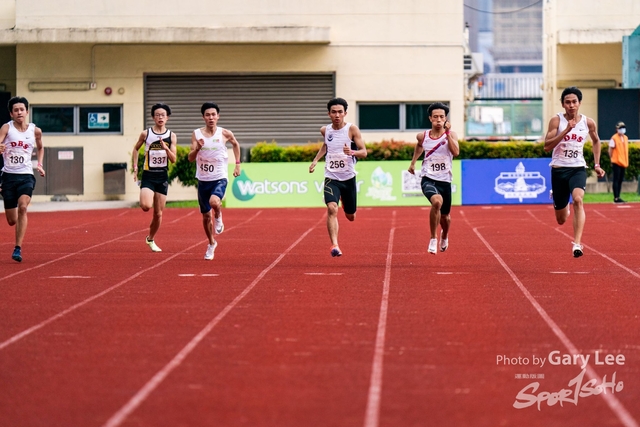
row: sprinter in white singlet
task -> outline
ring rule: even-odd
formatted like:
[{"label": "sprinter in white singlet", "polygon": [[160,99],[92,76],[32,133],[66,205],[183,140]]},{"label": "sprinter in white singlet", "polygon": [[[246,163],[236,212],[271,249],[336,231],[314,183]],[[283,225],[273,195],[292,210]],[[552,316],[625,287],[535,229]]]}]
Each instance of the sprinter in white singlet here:
[{"label": "sprinter in white singlet", "polygon": [[205,123],[204,127],[194,130],[191,140],[191,150],[188,155],[189,162],[196,162],[196,177],[198,181],[198,200],[203,219],[203,225],[208,241],[208,246],[204,256],[204,260],[212,260],[217,243],[213,234],[221,234],[224,230],[221,211],[221,203],[226,191],[228,180],[228,159],[226,143],[231,143],[235,159],[234,177],[240,176],[240,147],[238,142],[231,131],[217,126],[220,110],[217,104],[210,102],[205,102],[200,109]]},{"label": "sprinter in white singlet", "polygon": [[43,167],[44,149],[42,141],[42,131],[34,124],[28,122],[29,104],[25,97],[14,97],[9,100],[8,109],[12,120],[0,127],[0,152],[3,158],[4,165],[2,169],[2,192],[6,218],[9,225],[15,227],[15,246],[11,258],[17,262],[22,262],[22,243],[27,229],[27,208],[30,202],[36,182],[33,170],[32,153],[36,149],[37,163],[36,169],[42,178],[46,175]]},{"label": "sprinter in white singlet", "polygon": [[430,240],[427,252],[436,255],[438,243],[437,234],[438,224],[441,228],[440,239],[440,251],[445,252],[448,248],[449,229],[451,220],[450,213],[452,198],[451,182],[452,178],[452,159],[459,154],[459,148],[457,134],[451,130],[451,124],[448,120],[449,107],[439,102],[430,105],[427,111],[429,119],[432,125],[431,129],[417,134],[417,142],[408,172],[415,175],[415,163],[424,152],[424,157],[420,171],[422,192],[431,204],[430,215]]},{"label": "sprinter in white singlet", "polygon": [[560,100],[566,113],[559,113],[550,119],[548,131],[545,138],[544,151],[552,151],[551,174],[552,193],[556,219],[559,225],[564,224],[570,215],[569,201],[572,197],[574,216],[573,221],[574,239],[572,246],[573,256],[577,258],[583,255],[583,247],[581,240],[585,222],[585,216],[583,201],[586,185],[586,164],[583,151],[589,135],[593,144],[594,170],[599,177],[604,176],[605,172],[599,165],[601,145],[595,122],[591,119],[579,113],[579,109],[582,98],[582,92],[576,87],[570,87],[563,90]]},{"label": "sprinter in white singlet", "polygon": [[357,208],[357,192],[355,164],[357,158],[366,158],[367,152],[360,131],[356,125],[345,122],[348,104],[343,98],[334,98],[327,103],[328,114],[331,119],[331,124],[322,127],[320,131],[324,138],[324,142],[309,168],[309,172],[313,173],[318,161],[326,154],[325,163],[324,200],[328,210],[327,226],[331,244],[330,252],[333,257],[341,256],[342,252],[338,245],[338,204],[341,200],[346,218],[350,221],[354,221]]},{"label": "sprinter in white singlet", "polygon": [[146,243],[153,252],[162,252],[154,240],[155,236],[159,229],[162,221],[162,215],[166,202],[169,182],[168,175],[168,162],[175,163],[177,158],[177,135],[165,127],[171,113],[170,107],[165,104],[159,103],[151,106],[151,116],[154,121],[154,126],[142,132],[133,148],[132,154],[133,176],[134,181],[138,181],[138,152],[144,144],[144,157],[142,174],[140,184],[140,194],[139,203],[142,210],[147,213],[153,206],[154,211],[148,234],[145,239]]}]

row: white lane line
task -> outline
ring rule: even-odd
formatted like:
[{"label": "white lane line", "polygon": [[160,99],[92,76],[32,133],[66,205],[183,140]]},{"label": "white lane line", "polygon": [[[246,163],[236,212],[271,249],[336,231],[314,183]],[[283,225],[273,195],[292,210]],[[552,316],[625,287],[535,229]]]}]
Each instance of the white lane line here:
[{"label": "white lane line", "polygon": [[[99,243],[97,244],[80,250],[43,263],[35,266],[18,271],[3,277],[0,277],[0,281],[2,281],[21,274],[41,268],[48,265],[62,260],[82,253],[101,246],[120,240],[133,235],[142,231],[148,230],[148,227],[143,229],[137,230],[113,239]],[[179,219],[181,219],[190,215],[185,215]]]},{"label": "white lane line", "polygon": [[387,319],[391,269],[396,220],[396,211],[393,211],[388,246],[381,304],[375,346],[370,384],[365,415],[364,427],[377,427],[379,423],[383,374],[383,366],[386,328]]},{"label": "white lane line", "polygon": [[[179,277],[195,277],[199,275],[192,273],[181,273],[183,274],[178,274]],[[220,275],[218,274],[202,274],[198,276],[205,277],[216,277]]]},{"label": "white lane line", "polygon": [[309,273],[304,273],[305,275],[322,276],[339,276],[345,274],[343,273],[330,273],[312,272],[307,272]]},{"label": "white lane line", "polygon": [[[576,347],[561,329],[531,294],[505,262],[480,233],[477,228],[473,228],[465,215],[464,220],[492,254],[512,279],[527,299],[554,333],[564,345],[567,350],[574,356],[581,354]],[[617,398],[613,394],[602,393],[600,394],[612,411],[622,423],[625,427],[639,427],[637,422]],[[586,364],[586,375],[589,379],[593,379],[599,384],[602,380],[595,371],[590,364]]]},{"label": "white lane line", "polygon": [[[62,317],[118,288],[143,274],[164,264],[170,260],[202,244],[202,241],[195,244],[147,268],[108,288],[103,291],[88,298],[76,304],[23,331],[13,336],[0,344],[0,350],[14,343]],[[243,224],[249,222],[259,215],[263,211],[258,211],[255,215],[234,227],[230,227],[230,230]]]},{"label": "white lane line", "polygon": [[[640,274],[636,272],[630,268],[625,266],[616,260],[603,253],[588,245],[582,242],[583,247],[592,251],[609,261],[620,268],[626,271],[633,276],[640,279]],[[573,236],[566,233],[558,228],[549,226],[556,231],[572,240],[573,240]],[[539,222],[545,225],[550,226],[541,220],[531,213],[531,211],[527,211],[529,214],[531,216]]]},{"label": "white lane line", "polygon": [[115,427],[121,425],[133,411],[135,411],[146,399],[164,380],[172,371],[179,367],[186,358],[209,333],[261,280],[270,271],[313,230],[325,220],[326,214],[319,221],[307,230],[254,279],[248,286],[211,321],[166,365],[151,378],[142,388],[103,425],[103,427]]},{"label": "white lane line", "polygon": [[50,276],[50,279],[87,279],[92,278],[92,276]]}]

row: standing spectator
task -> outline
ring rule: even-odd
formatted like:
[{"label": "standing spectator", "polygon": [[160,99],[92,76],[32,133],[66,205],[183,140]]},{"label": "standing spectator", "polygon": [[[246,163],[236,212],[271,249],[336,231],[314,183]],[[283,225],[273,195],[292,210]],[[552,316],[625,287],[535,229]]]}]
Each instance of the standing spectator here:
[{"label": "standing spectator", "polygon": [[614,203],[626,203],[623,199],[620,198],[622,183],[624,179],[625,171],[629,164],[628,147],[628,137],[625,135],[626,131],[626,125],[622,122],[618,122],[616,127],[617,132],[612,137],[609,143],[608,151],[611,161],[613,173],[613,183]]}]

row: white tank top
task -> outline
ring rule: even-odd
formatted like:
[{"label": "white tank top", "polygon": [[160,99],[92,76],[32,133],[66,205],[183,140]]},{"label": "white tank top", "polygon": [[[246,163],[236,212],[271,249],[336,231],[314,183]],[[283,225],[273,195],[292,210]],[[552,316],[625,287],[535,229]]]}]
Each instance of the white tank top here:
[{"label": "white tank top", "polygon": [[35,137],[35,124],[29,123],[27,130],[21,133],[14,125],[14,121],[8,122],[9,128],[8,132],[3,142],[6,147],[3,155],[4,163],[3,172],[15,174],[29,174],[33,175],[33,168],[31,159],[34,148],[36,144]]},{"label": "white tank top", "polygon": [[453,155],[449,149],[448,142],[448,136],[443,133],[438,139],[432,139],[429,131],[425,131],[422,145],[425,156],[423,160],[421,169],[420,176],[425,176],[433,180],[444,182],[452,182],[452,165]]},{"label": "white tank top", "polygon": [[145,155],[144,170],[154,172],[164,172],[168,171],[168,159],[167,152],[162,147],[159,140],[163,140],[171,148],[171,131],[167,129],[164,133],[160,134],[153,132],[153,128],[149,128],[147,131],[147,136],[145,140]]},{"label": "white tank top", "polygon": [[228,156],[224,138],[222,134],[224,128],[218,127],[212,137],[205,137],[200,129],[195,130],[195,136],[197,140],[202,139],[206,142],[197,155],[196,160],[196,179],[203,181],[214,181],[224,179],[228,179]]},{"label": "white tank top", "polygon": [[[584,158],[584,145],[587,140],[589,132],[587,121],[587,117],[581,114],[581,119],[576,125],[554,149],[552,155],[551,166],[564,167],[586,167],[586,162]],[[562,113],[558,113],[560,121],[558,128],[557,134],[561,133],[567,128],[568,122]]]},{"label": "white tank top", "polygon": [[351,179],[356,175],[355,166],[356,162],[354,156],[345,155],[343,150],[345,145],[351,147],[351,141],[349,137],[349,130],[352,124],[347,122],[344,127],[338,130],[334,130],[331,123],[325,127],[325,143],[327,147],[325,158],[325,177],[335,180],[344,181]]}]

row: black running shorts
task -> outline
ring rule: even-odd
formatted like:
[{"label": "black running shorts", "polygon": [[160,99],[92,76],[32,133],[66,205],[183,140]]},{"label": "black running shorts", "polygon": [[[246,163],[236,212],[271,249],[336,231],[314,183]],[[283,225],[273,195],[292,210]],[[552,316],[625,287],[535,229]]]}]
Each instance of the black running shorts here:
[{"label": "black running shorts", "polygon": [[433,180],[427,177],[422,177],[421,184],[422,191],[426,198],[431,202],[431,198],[435,195],[441,195],[443,199],[443,203],[440,210],[442,215],[447,215],[450,213],[452,200],[451,183],[447,182]]},{"label": "black running shorts", "polygon": [[357,209],[357,196],[356,177],[354,177],[345,181],[340,181],[331,179],[325,177],[324,184],[324,198],[325,204],[332,202],[338,204],[340,200],[342,200],[342,204],[345,214],[355,214]]},{"label": "black running shorts", "polygon": [[586,172],[586,168],[582,167],[558,167],[554,168],[551,168],[551,180],[553,195],[554,210],[561,210],[565,208],[569,202],[572,193],[574,189],[579,188],[585,191],[587,177]]}]

